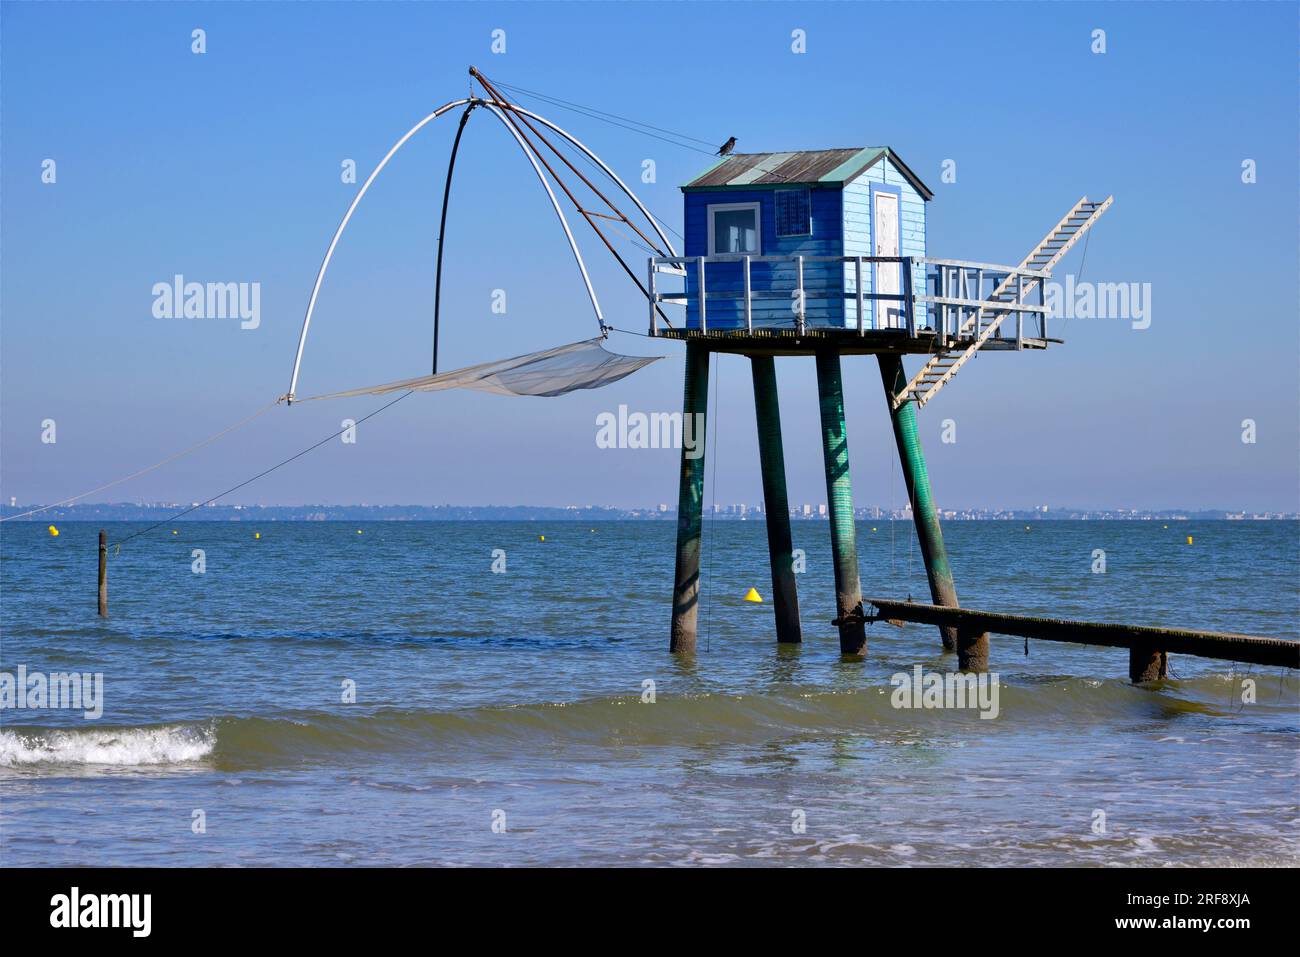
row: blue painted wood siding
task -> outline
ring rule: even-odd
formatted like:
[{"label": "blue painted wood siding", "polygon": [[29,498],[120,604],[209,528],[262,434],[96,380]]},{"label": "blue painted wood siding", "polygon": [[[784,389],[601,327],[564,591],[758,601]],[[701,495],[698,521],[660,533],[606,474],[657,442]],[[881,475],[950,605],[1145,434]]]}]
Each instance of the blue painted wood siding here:
[{"label": "blue painted wood siding", "polygon": [[[761,253],[767,255],[843,256],[842,225],[843,204],[839,187],[811,188],[812,231],[810,236],[776,237],[774,189],[698,191],[685,193],[684,256],[708,255],[708,205],[760,202]],[[751,307],[755,327],[794,328],[793,290],[797,288],[797,267],[793,264],[753,263],[751,267],[751,289],[782,293],[778,298],[754,299]],[[706,322],[711,329],[744,327],[743,276],[741,263],[713,263],[706,267]],[[805,312],[808,325],[845,325],[842,266],[836,263],[806,263],[804,272]],[[694,264],[690,265],[686,282],[688,328],[698,328],[698,291]]]},{"label": "blue painted wood siding", "polygon": [[[926,256],[925,223],[925,201],[887,157],[845,186],[843,192],[844,255],[873,256],[872,206],[870,193],[872,185],[885,186],[900,193],[900,255],[920,258]],[[855,275],[853,265],[846,265],[844,279],[846,293],[845,318],[847,325],[857,327],[857,313]],[[919,263],[913,267],[913,289],[915,294],[923,294],[925,288],[925,268]],[[874,271],[864,264],[863,271],[864,294],[873,291]],[[865,304],[867,328],[875,328],[873,303],[868,300]],[[919,310],[916,316],[918,327],[928,322]]]}]

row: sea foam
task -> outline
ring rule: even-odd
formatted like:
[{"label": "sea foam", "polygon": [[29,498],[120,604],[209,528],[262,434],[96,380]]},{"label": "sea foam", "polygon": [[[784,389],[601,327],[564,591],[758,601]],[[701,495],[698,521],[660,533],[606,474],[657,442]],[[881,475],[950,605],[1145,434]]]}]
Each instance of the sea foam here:
[{"label": "sea foam", "polygon": [[0,731],[0,768],[48,764],[133,766],[174,764],[201,760],[213,751],[216,736],[213,730],[184,726],[163,726],[143,728],[68,730]]}]

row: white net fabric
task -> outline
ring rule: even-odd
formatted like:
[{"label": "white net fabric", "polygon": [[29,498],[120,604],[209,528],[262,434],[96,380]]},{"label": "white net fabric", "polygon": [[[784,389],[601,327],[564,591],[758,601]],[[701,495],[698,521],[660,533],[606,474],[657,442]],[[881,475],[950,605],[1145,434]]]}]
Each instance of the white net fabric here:
[{"label": "white net fabric", "polygon": [[577,390],[600,388],[625,377],[662,357],[633,357],[612,353],[603,348],[603,338],[594,338],[526,355],[481,364],[434,375],[427,375],[364,388],[294,399],[295,402],[366,395],[378,395],[398,391],[437,391],[456,388],[472,389],[504,395],[553,397]]}]

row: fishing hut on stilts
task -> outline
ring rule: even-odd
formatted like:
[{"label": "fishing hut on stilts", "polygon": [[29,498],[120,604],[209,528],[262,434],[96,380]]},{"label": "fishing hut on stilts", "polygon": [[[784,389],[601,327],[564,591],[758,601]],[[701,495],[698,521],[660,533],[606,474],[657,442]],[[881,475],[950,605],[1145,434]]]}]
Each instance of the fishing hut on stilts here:
[{"label": "fishing hut on stilts", "polygon": [[[836,598],[835,618],[842,654],[859,655],[866,649],[865,613],[858,566],[841,360],[846,355],[875,355],[934,606],[956,609],[958,598],[918,433],[917,415],[978,352],[1042,350],[1062,340],[1050,338],[1044,288],[1052,269],[1112,204],[1081,198],[1015,266],[927,256],[925,208],[934,195],[892,149],[878,147],[728,155],[684,187],[685,255],[649,259],[650,335],[685,342],[684,419],[707,421],[709,366],[713,353],[734,353],[750,357],[778,642],[800,642],[801,633],[774,359],[789,356],[814,357],[816,370]],[[670,647],[677,653],[693,653],[696,647],[705,453],[682,457]],[[957,651],[962,669],[983,670],[988,664],[988,633],[954,624],[941,624],[944,649]],[[658,323],[663,303],[683,308],[681,324],[667,329]],[[911,354],[924,359],[910,377],[903,362]],[[677,290],[663,289],[675,278]]]},{"label": "fishing hut on stilts", "polygon": [[[698,424],[692,449],[682,444],[670,649],[684,655],[696,650],[709,368],[714,352],[749,356],[752,372],[778,643],[802,641],[775,367],[776,357],[811,356],[815,359],[836,594],[835,618],[842,654],[862,655],[869,620],[913,621],[936,626],[963,670],[988,668],[988,632],[1129,649],[1129,676],[1137,683],[1165,678],[1169,652],[1300,669],[1300,642],[1253,636],[1032,617],[960,608],[918,433],[918,413],[980,352],[1039,351],[1061,341],[1050,336],[1044,286],[1053,269],[1112,203],[1081,198],[1015,266],[928,256],[925,209],[933,194],[893,150],[886,147],[727,155],[684,187],[684,249],[679,255],[662,227],[614,171],[577,138],[551,121],[511,101],[502,88],[471,66],[471,94],[433,110],[397,140],[360,186],[333,235],[311,289],[286,393],[263,409],[145,471],[203,447],[280,404],[375,395],[396,396],[355,422],[365,422],[413,393],[463,388],[514,396],[552,397],[614,383],[661,357],[620,355],[604,347],[611,331],[628,332],[608,324],[567,216],[566,205],[584,220],[649,304],[649,335],[685,343],[684,426]],[[564,233],[596,320],[599,336],[523,355],[442,371],[439,351],[443,257],[456,156],[469,120],[475,113],[492,117],[524,155]],[[299,392],[305,346],[324,278],[346,228],[376,178],[410,139],[440,116],[462,109],[446,170],[438,241],[430,373],[345,391],[305,395]],[[857,555],[842,370],[842,356],[875,355],[934,604],[876,598],[863,600]],[[166,521],[175,520],[297,460],[342,433],[335,433]],[[651,254],[646,274],[632,267],[611,242],[610,225]],[[107,617],[107,538],[100,532],[98,613]],[[118,540],[114,547],[161,528],[160,522]],[[922,362],[910,376],[904,361],[913,354]],[[571,108],[575,104],[512,88]]]}]

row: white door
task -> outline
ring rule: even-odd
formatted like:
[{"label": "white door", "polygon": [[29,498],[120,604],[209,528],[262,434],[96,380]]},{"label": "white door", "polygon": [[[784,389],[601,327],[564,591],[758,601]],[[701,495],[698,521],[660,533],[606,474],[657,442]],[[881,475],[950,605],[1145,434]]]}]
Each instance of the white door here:
[{"label": "white door", "polygon": [[[874,195],[873,219],[875,248],[874,256],[899,256],[899,210],[898,195],[891,193],[877,191]],[[877,263],[875,289],[878,294],[899,294],[901,290],[900,264],[895,263]],[[897,328],[901,326],[901,303],[896,300],[876,300],[875,315],[879,317],[875,328]]]}]

